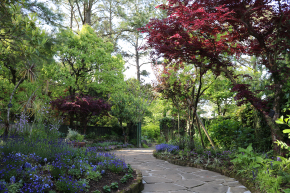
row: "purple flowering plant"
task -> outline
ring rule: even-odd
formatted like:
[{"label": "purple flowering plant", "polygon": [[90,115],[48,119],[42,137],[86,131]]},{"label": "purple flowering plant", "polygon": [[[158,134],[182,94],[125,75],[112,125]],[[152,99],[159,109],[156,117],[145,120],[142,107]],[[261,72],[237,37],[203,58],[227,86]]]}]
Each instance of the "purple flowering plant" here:
[{"label": "purple flowering plant", "polygon": [[62,140],[31,140],[27,138],[21,138],[17,138],[8,140],[5,145],[0,147],[0,164],[0,191],[8,191],[12,183],[16,184],[18,189],[18,192],[46,192],[49,190],[57,190],[61,192],[84,192],[88,190],[88,181],[93,180],[97,181],[102,178],[102,173],[106,175],[106,171],[117,172],[122,171],[127,168],[126,163],[111,153],[97,152],[97,149],[93,147],[84,149],[85,148],[74,148]]},{"label": "purple flowering plant", "polygon": [[158,144],[160,145],[156,145],[156,151],[158,152],[162,152],[166,151],[170,153],[178,152],[179,151],[179,147],[175,145],[167,144]]}]

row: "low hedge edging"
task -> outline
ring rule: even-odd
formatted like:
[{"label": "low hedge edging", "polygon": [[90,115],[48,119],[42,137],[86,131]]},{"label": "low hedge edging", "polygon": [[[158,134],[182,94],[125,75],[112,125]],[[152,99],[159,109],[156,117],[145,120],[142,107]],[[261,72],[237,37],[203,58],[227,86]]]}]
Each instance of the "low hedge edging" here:
[{"label": "low hedge edging", "polygon": [[195,167],[196,168],[208,170],[220,173],[225,176],[237,179],[237,180],[249,190],[253,193],[262,193],[255,187],[254,183],[251,182],[245,179],[239,174],[238,174],[234,171],[230,171],[223,168],[215,167],[211,165],[207,166],[203,166],[205,165],[191,163],[187,161],[179,160],[173,160],[167,157],[162,156],[157,154],[156,150],[153,151],[153,156],[158,159],[164,160],[169,162],[170,163],[181,166]]}]

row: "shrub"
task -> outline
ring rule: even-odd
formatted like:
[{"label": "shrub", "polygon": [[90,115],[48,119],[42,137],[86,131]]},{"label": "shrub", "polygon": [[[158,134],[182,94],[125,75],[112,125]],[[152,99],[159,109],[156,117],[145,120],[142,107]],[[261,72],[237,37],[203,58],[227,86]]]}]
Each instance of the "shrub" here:
[{"label": "shrub", "polygon": [[157,139],[160,134],[160,129],[158,125],[155,125],[151,123],[150,123],[147,125],[142,127],[142,136],[146,136],[150,139]]},{"label": "shrub", "polygon": [[130,143],[136,146],[137,144],[137,140],[136,139],[132,139],[131,138]]},{"label": "shrub", "polygon": [[70,141],[83,141],[84,137],[84,135],[79,134],[77,131],[73,130],[72,131],[69,127],[68,132],[66,139],[68,139]]},{"label": "shrub", "polygon": [[225,120],[221,120],[219,118],[216,122],[211,124],[208,128],[210,135],[214,141],[216,143],[220,146],[230,149],[230,148],[239,146],[240,147],[246,148],[250,143],[254,142],[254,137],[255,137],[253,129],[248,127],[243,127],[240,122],[237,121],[232,119]]},{"label": "shrub", "polygon": [[149,147],[145,144],[142,144],[143,149],[144,148],[148,148]]},{"label": "shrub", "polygon": [[195,148],[195,144],[194,141],[191,136],[180,136],[178,137],[174,140],[170,140],[169,143],[170,144],[174,145],[179,147],[180,150],[182,150],[186,148],[192,150]]}]

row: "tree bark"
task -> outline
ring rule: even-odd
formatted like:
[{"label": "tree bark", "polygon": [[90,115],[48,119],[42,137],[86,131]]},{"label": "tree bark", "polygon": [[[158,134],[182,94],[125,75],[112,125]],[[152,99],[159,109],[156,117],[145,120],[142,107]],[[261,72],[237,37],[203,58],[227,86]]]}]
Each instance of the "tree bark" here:
[{"label": "tree bark", "polygon": [[200,136],[201,141],[203,148],[204,150],[205,148],[205,147],[202,136],[199,123],[197,119],[196,118],[196,122]]},{"label": "tree bark", "polygon": [[205,127],[199,117],[197,113],[196,112],[196,117],[199,122],[201,125],[207,137],[214,149],[216,149],[213,142],[208,133]]},{"label": "tree bark", "polygon": [[135,50],[136,64],[137,75],[137,79],[140,83],[141,80],[140,75],[140,68],[139,59],[138,44],[138,37],[137,35],[136,40]]},{"label": "tree bark", "polygon": [[[7,136],[9,131],[9,124],[10,118],[9,120],[10,112],[10,107],[8,107],[7,114],[7,121],[5,125],[6,125],[6,126],[5,130],[4,135]],[[16,90],[19,86],[24,80],[24,77],[22,77],[14,88],[14,89],[11,95],[10,96],[9,104],[11,104],[12,100],[13,97]]]}]

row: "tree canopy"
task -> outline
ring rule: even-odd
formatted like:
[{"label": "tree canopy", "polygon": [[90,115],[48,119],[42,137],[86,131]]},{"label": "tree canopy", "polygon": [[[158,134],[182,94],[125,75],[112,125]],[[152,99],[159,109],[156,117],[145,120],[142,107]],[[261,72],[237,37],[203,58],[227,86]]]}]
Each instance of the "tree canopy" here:
[{"label": "tree canopy", "polygon": [[[288,47],[286,42],[289,37],[289,30],[290,6],[284,1],[270,1],[259,0],[251,2],[245,1],[229,1],[223,0],[215,1],[205,0],[191,1],[169,0],[167,4],[160,5],[159,8],[167,11],[168,17],[164,19],[153,19],[141,30],[149,34],[147,48],[155,49],[152,53],[152,58],[156,60],[162,57],[183,67],[184,63],[194,64],[206,70],[210,70],[217,76],[223,73],[233,84],[232,91],[236,92],[235,98],[241,104],[249,102],[258,110],[263,112],[268,124],[271,128],[273,143],[280,138],[279,129],[274,121],[279,117],[281,109],[281,99],[286,93],[283,92],[283,83],[285,80],[289,81],[289,67],[286,63],[286,55]],[[234,70],[236,65],[231,56],[238,58],[242,55],[255,55],[259,61],[266,69],[273,80],[269,87],[274,94],[272,98],[258,98],[252,89],[249,84],[240,83],[234,73]],[[268,115],[271,107],[275,113],[273,118]],[[242,74],[238,76],[247,77],[247,74]]]}]

